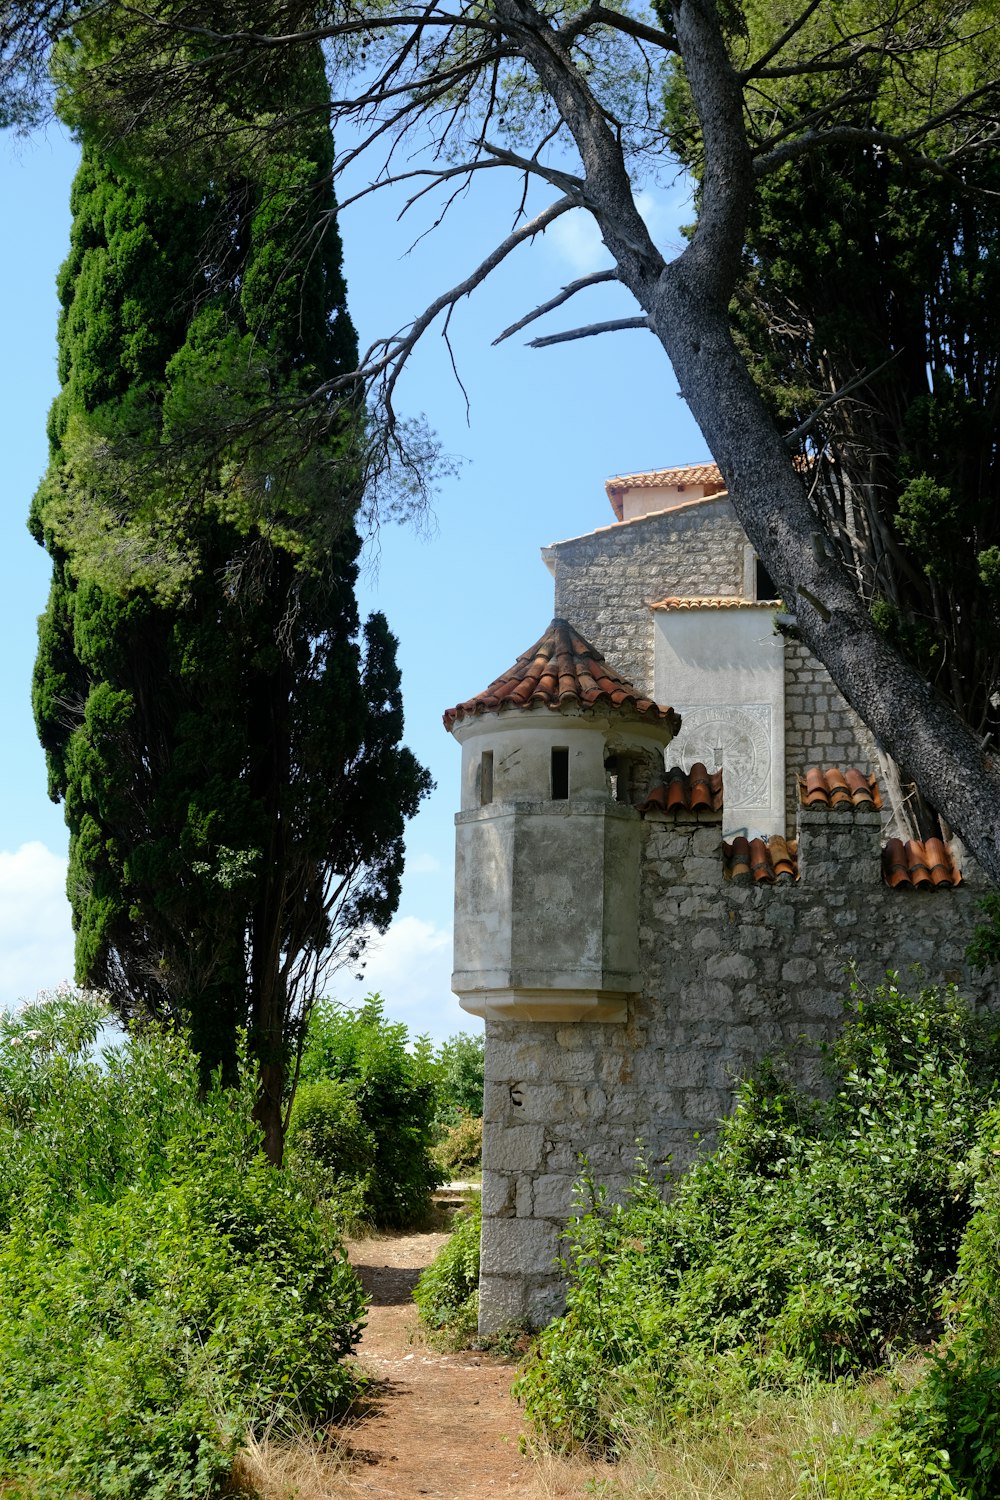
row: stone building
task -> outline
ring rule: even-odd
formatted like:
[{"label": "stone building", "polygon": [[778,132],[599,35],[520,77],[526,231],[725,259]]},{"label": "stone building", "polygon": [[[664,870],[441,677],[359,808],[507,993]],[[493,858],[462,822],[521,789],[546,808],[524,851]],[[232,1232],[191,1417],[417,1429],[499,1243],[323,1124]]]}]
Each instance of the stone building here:
[{"label": "stone building", "polygon": [[815,1056],[801,1045],[830,1036],[842,1014],[849,963],[867,983],[918,962],[929,979],[953,980],[985,1004],[996,976],[970,973],[964,958],[983,882],[957,849],[888,837],[871,740],[813,657],[772,628],[778,603],[711,464],[624,477],[608,483],[615,523],[544,550],[555,581],[556,617],[542,637],[485,690],[448,711],[444,721],[462,745],[461,807],[456,819],[455,990],[466,1010],[486,1018],[481,1327],[546,1320],[558,1307],[563,1290],[554,1262],[582,1156],[613,1194],[625,1188],[640,1140],[649,1158],[682,1167],[731,1105],[733,1080],[769,1053],[788,1051],[804,1080]]}]

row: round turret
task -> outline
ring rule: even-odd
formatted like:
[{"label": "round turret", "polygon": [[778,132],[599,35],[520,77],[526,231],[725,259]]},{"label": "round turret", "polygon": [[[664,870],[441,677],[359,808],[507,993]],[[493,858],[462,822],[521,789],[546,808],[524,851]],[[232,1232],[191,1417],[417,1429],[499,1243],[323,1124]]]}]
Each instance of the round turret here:
[{"label": "round turret", "polygon": [[639,816],[633,809],[663,772],[663,750],[680,726],[679,716],[638,693],[566,621],[557,619],[530,650],[484,691],[445,713],[444,723],[462,744],[462,797],[456,824],[455,990],[464,1008],[477,1015],[519,1016],[530,1019],[622,1019],[628,996],[638,991]]}]

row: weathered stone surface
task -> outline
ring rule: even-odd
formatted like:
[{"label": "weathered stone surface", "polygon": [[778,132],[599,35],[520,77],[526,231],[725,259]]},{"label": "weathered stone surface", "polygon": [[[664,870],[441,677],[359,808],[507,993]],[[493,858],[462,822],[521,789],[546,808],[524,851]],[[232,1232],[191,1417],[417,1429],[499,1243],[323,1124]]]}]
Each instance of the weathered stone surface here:
[{"label": "weathered stone surface", "polygon": [[[867,982],[878,983],[888,963],[903,969],[917,957],[924,961],[928,978],[958,978],[966,992],[987,1002],[996,976],[972,976],[964,965],[964,948],[977,916],[977,889],[895,893],[859,877],[850,858],[825,860],[837,877],[825,887],[823,862],[814,862],[798,884],[744,887],[738,892],[722,879],[721,859],[695,881],[686,877],[683,843],[707,832],[693,825],[670,834],[671,859],[659,858],[657,837],[645,840],[640,927],[646,990],[630,1007],[626,1024],[487,1023],[487,1168],[484,1178],[484,1245],[488,1269],[481,1293],[484,1328],[549,1313],[559,1302],[561,1283],[552,1269],[559,1227],[571,1213],[582,1153],[590,1171],[614,1198],[624,1194],[641,1139],[648,1160],[679,1171],[712,1141],[719,1119],[730,1111],[734,1081],[766,1054],[788,1047],[797,1078],[805,1086],[824,1086],[816,1054],[808,1045],[831,1037],[842,1021],[849,960],[856,959]],[[802,834],[830,851],[839,838],[842,852],[859,829],[813,816]],[[671,883],[685,892],[683,900],[664,900]]]},{"label": "weathered stone surface", "polygon": [[551,1274],[558,1251],[560,1230],[552,1223],[539,1219],[500,1218],[496,1219],[484,1219],[481,1246],[483,1275],[518,1275]]},{"label": "weathered stone surface", "polygon": [[483,1156],[484,1170],[516,1172],[539,1170],[543,1165],[544,1131],[541,1125],[512,1125],[484,1131],[484,1149]]}]

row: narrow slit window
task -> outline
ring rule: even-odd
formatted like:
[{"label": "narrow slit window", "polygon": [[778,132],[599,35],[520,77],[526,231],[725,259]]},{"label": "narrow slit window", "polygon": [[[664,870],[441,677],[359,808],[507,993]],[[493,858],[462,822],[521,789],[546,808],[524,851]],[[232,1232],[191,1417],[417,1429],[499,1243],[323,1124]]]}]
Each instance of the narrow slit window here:
[{"label": "narrow slit window", "polygon": [[760,559],[755,558],[755,599],[760,600],[772,600],[780,597],[778,590],[767,569]]},{"label": "narrow slit window", "polygon": [[481,756],[480,773],[480,806],[489,805],[493,800],[494,790],[494,759],[492,751],[484,751]]},{"label": "narrow slit window", "polygon": [[553,800],[569,800],[569,754],[568,747],[553,747],[551,754],[551,792]]}]

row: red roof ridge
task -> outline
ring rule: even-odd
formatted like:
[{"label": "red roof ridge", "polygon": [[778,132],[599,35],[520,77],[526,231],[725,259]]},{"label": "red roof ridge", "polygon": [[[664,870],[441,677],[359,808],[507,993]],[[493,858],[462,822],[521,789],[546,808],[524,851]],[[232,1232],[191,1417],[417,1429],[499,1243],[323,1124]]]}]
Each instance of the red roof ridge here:
[{"label": "red roof ridge", "polygon": [[785,839],[782,835],[773,834],[766,838],[738,835],[729,842],[723,842],[723,864],[726,878],[731,880],[752,879],[754,883],[789,883],[799,879],[797,841]]},{"label": "red roof ridge", "polygon": [[445,711],[443,721],[449,731],[461,720],[492,712],[541,706],[557,711],[565,706],[605,707],[651,722],[666,725],[676,735],[681,720],[672,708],[659,705],[642,694],[607,663],[602,653],[577,632],[567,620],[555,617],[542,637],[516,660],[515,664],[477,695]]},{"label": "red roof ridge", "polygon": [[882,867],[883,877],[890,888],[936,889],[942,886],[953,887],[961,883],[962,877],[950,850],[940,839],[930,838],[925,841],[914,839],[904,841],[897,837],[888,839],[882,851]]},{"label": "red roof ridge", "polygon": [[674,766],[667,771],[663,782],[651,789],[645,801],[637,807],[640,813],[661,812],[671,813],[690,812],[721,812],[723,805],[723,773],[721,769],[709,772],[703,762],[695,762],[687,772],[681,766]]},{"label": "red roof ridge", "polygon": [[622,519],[623,505],[622,496],[626,490],[667,486],[682,488],[688,484],[701,484],[715,486],[715,492],[725,490],[725,484],[718,465],[709,461],[698,464],[677,466],[665,469],[645,471],[612,477],[605,482],[606,493],[618,519]]},{"label": "red roof ridge", "polygon": [[808,809],[828,809],[836,811],[855,809],[880,810],[882,802],[876,778],[853,767],[842,769],[812,766],[799,779],[800,802]]}]

